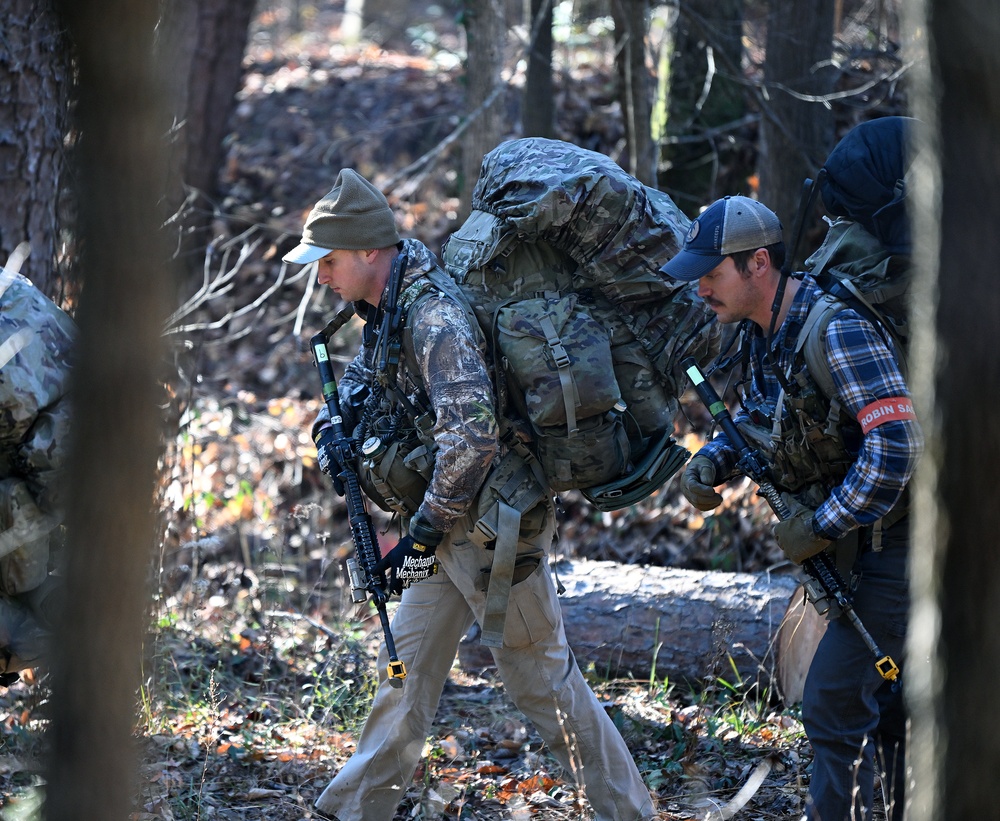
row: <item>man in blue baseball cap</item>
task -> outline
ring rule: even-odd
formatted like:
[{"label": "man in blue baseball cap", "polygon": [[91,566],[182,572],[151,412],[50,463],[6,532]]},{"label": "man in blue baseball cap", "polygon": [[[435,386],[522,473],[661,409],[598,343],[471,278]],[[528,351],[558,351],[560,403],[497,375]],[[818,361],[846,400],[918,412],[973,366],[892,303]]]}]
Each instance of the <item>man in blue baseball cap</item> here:
[{"label": "man in blue baseball cap", "polygon": [[[762,275],[768,268],[779,269],[784,261],[784,248],[781,223],[772,211],[759,202],[744,196],[729,196],[715,202],[691,223],[681,251],[660,268],[662,272],[673,279],[690,282],[710,277],[720,292],[716,295],[711,288],[701,295],[723,323],[738,321],[745,317],[737,315],[748,308],[742,303],[755,292],[765,302],[765,288],[751,289],[751,282],[747,281],[755,250],[768,249],[768,261],[773,265],[759,268]],[[771,316],[755,312],[744,314],[767,329]],[[731,298],[739,303],[726,308]],[[764,310],[771,310],[769,301]]]},{"label": "man in blue baseball cap", "polygon": [[694,282],[707,274],[732,254],[782,242],[782,226],[776,215],[761,203],[748,197],[736,195],[726,197],[715,202],[691,223],[681,251],[660,268],[662,272],[675,279]]},{"label": "man in blue baseball cap", "polygon": [[[698,293],[724,324],[750,320],[744,327],[749,366],[735,422],[749,441],[767,443],[767,473],[793,515],[775,525],[774,534],[783,552],[795,564],[828,550],[848,580],[855,612],[886,654],[902,660],[908,613],[907,561],[909,545],[907,487],[923,444],[899,355],[880,326],[845,303],[829,304],[819,283],[808,274],[784,275],[785,250],[778,216],[758,202],[740,195],[716,201],[691,225],[681,251],[660,269],[670,278],[698,282]],[[900,689],[881,677],[861,636],[841,613],[830,611],[828,628],[815,653],[804,688],[801,719],[814,752],[806,817],[810,821],[871,821],[877,758],[887,819],[902,821],[905,777],[905,716]],[[739,452],[723,431],[701,448],[686,466],[679,485],[683,494],[700,511],[710,511],[723,501],[716,487],[738,476]],[[811,331],[823,328],[815,348],[807,348]]]}]

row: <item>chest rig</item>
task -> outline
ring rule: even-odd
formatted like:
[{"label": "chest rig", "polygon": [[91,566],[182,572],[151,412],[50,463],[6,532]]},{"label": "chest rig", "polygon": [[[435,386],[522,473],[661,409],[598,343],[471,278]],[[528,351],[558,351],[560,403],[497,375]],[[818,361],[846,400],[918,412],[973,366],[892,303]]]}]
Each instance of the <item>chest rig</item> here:
[{"label": "chest rig", "polygon": [[[768,463],[768,477],[778,489],[792,493],[804,504],[816,508],[828,497],[831,489],[841,483],[855,460],[860,445],[861,431],[857,422],[842,412],[842,406],[838,398],[827,396],[811,376],[802,350],[810,329],[804,326],[797,339],[790,366],[783,372],[775,372],[781,388],[772,408],[768,403],[757,404],[745,397],[743,404],[750,418],[740,424],[741,433],[763,454]],[[750,341],[744,336],[748,357],[756,355],[761,374],[764,368],[777,369],[778,365],[760,350],[764,340]]]},{"label": "chest rig", "polygon": [[386,291],[385,303],[380,309],[371,311],[365,326],[365,348],[369,353],[370,381],[359,422],[354,432],[359,458],[359,478],[366,493],[381,509],[409,518],[415,514],[423,498],[433,471],[436,448],[433,437],[434,420],[429,401],[410,374],[416,373],[416,364],[402,357],[402,340],[407,312],[415,300],[414,285],[401,294],[401,283],[407,261],[406,255],[400,255],[396,260]]}]

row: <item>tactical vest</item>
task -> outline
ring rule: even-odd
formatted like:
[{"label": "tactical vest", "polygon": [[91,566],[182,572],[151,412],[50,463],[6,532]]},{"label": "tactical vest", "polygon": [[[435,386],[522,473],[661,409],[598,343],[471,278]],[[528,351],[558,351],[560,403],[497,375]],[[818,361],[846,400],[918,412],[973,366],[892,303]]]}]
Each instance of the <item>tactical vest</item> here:
[{"label": "tactical vest", "polygon": [[[782,389],[779,393],[772,413],[744,401],[751,420],[740,424],[741,430],[750,443],[760,451],[767,461],[769,478],[779,490],[791,493],[805,505],[816,508],[828,498],[832,489],[842,483],[857,457],[863,437],[860,425],[854,418],[844,413],[841,402],[833,395],[834,389],[824,349],[826,328],[833,314],[845,308],[842,304],[833,307],[824,294],[811,308],[797,337],[792,367],[785,377],[792,389],[790,393]],[[890,513],[884,516],[880,526],[888,526],[901,518],[908,510],[908,494],[904,494]]]},{"label": "tactical vest", "polygon": [[[409,518],[415,514],[420,505],[433,472],[437,446],[433,437],[434,416],[427,396],[410,375],[419,373],[419,367],[413,359],[412,331],[406,318],[427,298],[441,293],[453,299],[470,314],[469,324],[485,354],[485,341],[470,309],[447,277],[433,269],[414,282],[400,294],[399,303],[403,311],[400,333],[406,340],[400,340],[400,357],[383,374],[375,371],[360,422],[354,432],[359,454],[360,480],[367,495],[382,509]],[[498,421],[505,448],[517,448],[523,458],[531,454],[521,445],[528,435],[518,431],[512,421],[500,417]],[[492,381],[496,382],[492,363],[486,359]],[[479,495],[495,497],[504,493],[494,490]],[[534,484],[540,484],[542,477],[536,474]],[[510,493],[508,501],[520,494]],[[496,536],[485,536],[484,542]]]},{"label": "tactical vest", "polygon": [[848,449],[847,442],[860,442],[861,431],[856,422],[840,413],[840,402],[836,399],[828,399],[810,376],[801,359],[796,357],[797,368],[789,380],[796,388],[792,397],[781,390],[772,415],[763,409],[744,402],[751,421],[741,423],[740,428],[747,440],[761,452],[768,465],[768,477],[779,490],[790,492],[809,507],[819,507],[833,488],[842,482],[857,456]]},{"label": "tactical vest", "polygon": [[[403,357],[388,363],[385,372],[376,371],[374,362],[372,377],[358,423],[353,433],[358,453],[359,480],[366,495],[384,511],[398,514],[405,519],[412,517],[420,506],[432,474],[437,447],[433,437],[434,419],[429,400],[407,374],[419,372],[415,363]],[[423,289],[426,280],[422,278],[418,282]],[[401,295],[401,305],[406,297],[408,292]],[[403,329],[406,322],[404,306]]]}]

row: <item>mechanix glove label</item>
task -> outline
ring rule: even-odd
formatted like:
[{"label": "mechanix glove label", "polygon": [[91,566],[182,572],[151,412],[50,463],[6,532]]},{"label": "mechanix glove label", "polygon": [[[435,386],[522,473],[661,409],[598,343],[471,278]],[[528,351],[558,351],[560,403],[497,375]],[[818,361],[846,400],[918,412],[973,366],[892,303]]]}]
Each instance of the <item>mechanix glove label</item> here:
[{"label": "mechanix glove label", "polygon": [[402,565],[394,574],[397,580],[406,583],[422,580],[437,573],[437,563],[434,555],[422,556],[407,555],[404,559]]}]

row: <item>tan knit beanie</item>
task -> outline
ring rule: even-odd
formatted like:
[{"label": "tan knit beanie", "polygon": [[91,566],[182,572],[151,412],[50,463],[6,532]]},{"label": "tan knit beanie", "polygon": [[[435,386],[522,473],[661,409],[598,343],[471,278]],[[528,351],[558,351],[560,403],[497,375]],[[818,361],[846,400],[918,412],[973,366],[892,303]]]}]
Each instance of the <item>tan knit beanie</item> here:
[{"label": "tan knit beanie", "polygon": [[305,223],[300,244],[282,258],[286,262],[303,264],[320,259],[334,249],[357,250],[380,249],[396,245],[400,240],[395,224],[395,218],[386,198],[378,189],[352,169],[342,169],[333,189],[314,206]]}]

